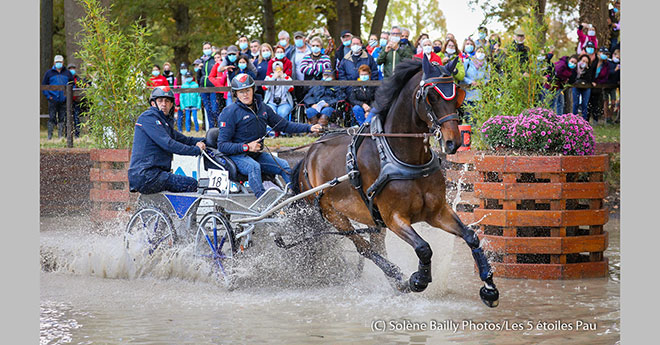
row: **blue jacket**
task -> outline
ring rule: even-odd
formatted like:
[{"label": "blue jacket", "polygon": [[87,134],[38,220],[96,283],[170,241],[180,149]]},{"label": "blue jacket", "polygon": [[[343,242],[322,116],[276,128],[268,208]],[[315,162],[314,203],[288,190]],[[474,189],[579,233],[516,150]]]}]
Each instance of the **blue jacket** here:
[{"label": "blue jacket", "polygon": [[261,95],[255,94],[255,103],[257,107],[256,113],[249,107],[238,101],[224,108],[218,119],[219,126],[218,143],[218,150],[229,155],[244,153],[243,145],[264,137],[267,133],[267,124],[275,131],[290,133],[310,132],[311,125],[307,124],[290,122],[280,117],[268,106],[263,101]]},{"label": "blue jacket", "polygon": [[203,62],[203,64],[198,75],[198,78],[200,87],[214,87],[213,83],[209,79],[208,77],[215,66],[215,61],[213,57],[204,55],[200,58]]},{"label": "blue jacket", "polygon": [[144,186],[164,181],[168,176],[162,172],[170,172],[173,154],[195,156],[201,154],[201,149],[194,145],[204,138],[187,137],[174,129],[174,121],[172,117],[166,117],[164,113],[155,107],[150,107],[138,117],[136,124],[130,164],[128,171],[129,189],[140,191]]},{"label": "blue jacket", "polygon": [[[42,85],[66,85],[71,82],[72,84],[74,81],[73,77],[67,69],[63,67],[59,72],[54,67],[46,72],[42,81]],[[47,99],[53,98],[54,101],[59,102],[66,102],[66,97],[63,91],[59,91],[43,90],[42,92]]]},{"label": "blue jacket", "polygon": [[268,59],[263,59],[262,63],[258,63],[258,59],[255,59],[253,62],[257,70],[255,80],[263,80],[265,79],[267,75],[268,65]]},{"label": "blue jacket", "polygon": [[338,73],[338,80],[357,80],[359,76],[358,69],[362,64],[370,67],[371,71],[370,80],[378,80],[378,67],[374,58],[365,51],[363,48],[359,57],[354,56],[352,53],[346,54],[339,64]]},{"label": "blue jacket", "polygon": [[303,99],[303,103],[307,106],[310,106],[315,104],[322,100],[323,100],[331,106],[333,106],[338,102],[347,98],[345,91],[345,89],[339,86],[326,86],[318,85],[312,87],[307,93]]}]

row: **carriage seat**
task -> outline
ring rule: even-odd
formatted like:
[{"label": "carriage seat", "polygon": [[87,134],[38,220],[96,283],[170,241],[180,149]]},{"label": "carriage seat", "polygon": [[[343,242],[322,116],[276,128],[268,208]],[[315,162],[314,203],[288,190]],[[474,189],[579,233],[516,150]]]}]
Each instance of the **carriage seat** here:
[{"label": "carriage seat", "polygon": [[[240,173],[237,168],[236,165],[229,156],[221,152],[217,148],[217,139],[219,132],[219,128],[212,128],[207,131],[205,140],[205,144],[207,148],[207,152],[214,160],[218,164],[228,171],[230,180],[235,182],[248,181],[248,177]],[[219,168],[205,156],[204,157],[204,169],[215,168]],[[262,181],[274,181],[276,175],[266,174],[262,174]]]}]

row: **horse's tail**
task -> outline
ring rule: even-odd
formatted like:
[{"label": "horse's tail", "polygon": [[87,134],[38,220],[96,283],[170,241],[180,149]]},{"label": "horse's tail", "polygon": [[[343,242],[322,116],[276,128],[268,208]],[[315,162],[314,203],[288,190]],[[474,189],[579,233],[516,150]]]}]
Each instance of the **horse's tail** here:
[{"label": "horse's tail", "polygon": [[291,185],[292,183],[291,189],[295,194],[299,194],[301,192],[300,187],[300,180],[299,178],[301,170],[305,160],[305,158],[303,158],[296,164],[292,172],[291,181]]}]

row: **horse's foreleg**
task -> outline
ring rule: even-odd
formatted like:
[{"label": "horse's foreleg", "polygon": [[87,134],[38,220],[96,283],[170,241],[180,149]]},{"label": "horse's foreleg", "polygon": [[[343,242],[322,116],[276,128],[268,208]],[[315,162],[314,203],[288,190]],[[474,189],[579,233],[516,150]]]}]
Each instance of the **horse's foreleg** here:
[{"label": "horse's foreleg", "polygon": [[473,230],[467,227],[447,204],[433,219],[430,219],[429,224],[442,229],[457,236],[462,237],[472,251],[472,255],[478,268],[480,277],[484,284],[480,291],[480,296],[483,302],[490,307],[497,307],[499,299],[499,293],[493,281],[491,267],[484,253],[477,235]]},{"label": "horse's foreleg", "polygon": [[413,247],[419,259],[418,271],[414,272],[409,279],[409,283],[410,289],[414,292],[419,292],[424,291],[432,280],[431,267],[431,263],[432,251],[430,245],[423,239],[416,232],[412,227],[409,219],[403,217],[396,213],[393,215],[390,223],[388,223],[388,227],[402,239]]},{"label": "horse's foreleg", "polygon": [[372,249],[384,257],[387,257],[387,253],[385,243],[385,239],[387,231],[386,228],[382,228],[379,233],[370,233],[369,240],[371,244]]}]

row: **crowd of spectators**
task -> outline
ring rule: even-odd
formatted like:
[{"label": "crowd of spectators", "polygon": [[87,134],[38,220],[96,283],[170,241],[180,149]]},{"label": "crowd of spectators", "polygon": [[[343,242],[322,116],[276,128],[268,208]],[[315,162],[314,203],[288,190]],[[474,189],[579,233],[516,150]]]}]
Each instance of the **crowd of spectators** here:
[{"label": "crowd of spectators", "polygon": [[[575,86],[566,93],[572,97],[572,113],[581,114],[585,119],[619,121],[617,92],[620,78],[620,1],[614,0],[608,16],[609,34],[607,42],[598,42],[595,26],[585,22],[577,26],[578,41],[574,55],[558,57],[553,63],[553,51],[532,58],[525,42],[525,32],[519,28],[514,31],[513,42],[505,47],[498,33],[489,33],[488,27],[480,26],[475,34],[463,39],[461,44],[451,32],[440,38],[433,38],[422,32],[412,42],[410,29],[394,26],[378,35],[372,34],[366,43],[348,30],[342,31],[337,46],[326,29],[313,30],[308,34],[298,31],[291,36],[285,29],[277,33],[278,41],[273,45],[240,35],[232,45],[217,47],[210,42],[202,43],[202,55],[190,65],[180,63],[178,71],[173,71],[171,63],[154,64],[147,85],[155,87],[168,85],[173,88],[218,87],[229,86],[233,77],[243,72],[258,80],[379,80],[391,76],[399,63],[406,59],[427,57],[431,62],[443,65],[457,57],[458,61],[454,76],[455,82],[466,89],[465,103],[473,105],[480,101],[480,96],[475,86],[489,82],[491,73],[500,71],[503,56],[517,53],[522,64],[536,57],[540,65],[544,65],[547,71],[544,95],[558,114],[566,113],[564,88],[568,85]],[[291,119],[295,107],[302,107],[310,123],[327,124],[341,101],[347,102],[355,125],[369,120],[369,113],[374,101],[375,87],[366,85],[361,87],[264,85],[255,91],[279,116]],[[175,105],[179,130],[190,131],[191,121],[198,132],[197,112],[203,109],[208,120],[207,128],[216,127],[218,118],[223,108],[234,102],[230,92],[177,93]],[[60,85],[72,82],[75,78],[75,66],[64,69],[62,58],[57,56],[54,67],[45,74],[42,84]],[[55,91],[43,91],[49,101],[49,139],[55,126],[63,121],[63,95]],[[464,122],[472,123],[472,115],[464,111]],[[603,88],[598,85],[609,85],[613,87]]]}]

